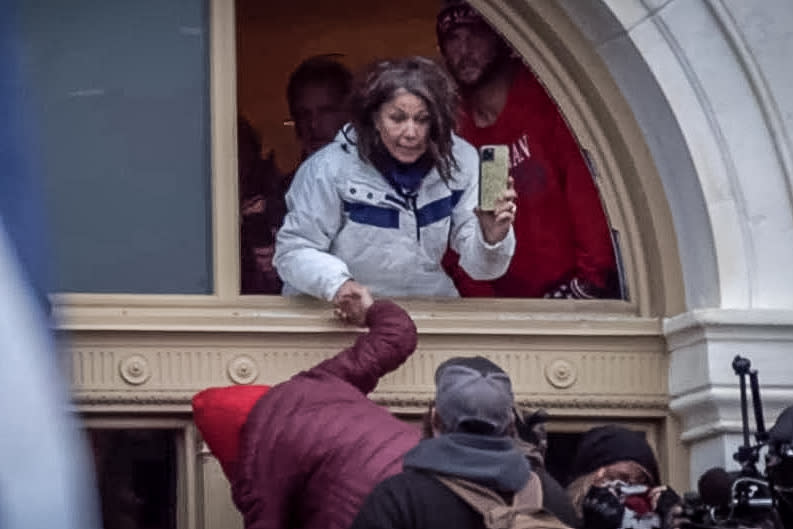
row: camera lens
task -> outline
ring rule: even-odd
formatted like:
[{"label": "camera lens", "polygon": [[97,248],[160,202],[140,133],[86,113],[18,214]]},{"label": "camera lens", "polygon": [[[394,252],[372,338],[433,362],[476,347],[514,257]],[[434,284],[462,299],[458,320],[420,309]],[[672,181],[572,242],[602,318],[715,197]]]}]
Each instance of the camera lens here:
[{"label": "camera lens", "polygon": [[494,158],[494,150],[490,148],[486,149],[484,149],[482,153],[482,157],[483,161],[492,161]]}]

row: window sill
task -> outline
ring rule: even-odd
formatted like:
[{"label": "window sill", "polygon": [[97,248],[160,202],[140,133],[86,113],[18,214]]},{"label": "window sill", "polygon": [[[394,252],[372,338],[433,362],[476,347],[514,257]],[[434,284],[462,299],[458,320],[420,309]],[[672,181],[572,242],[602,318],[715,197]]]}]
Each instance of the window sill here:
[{"label": "window sill", "polygon": [[[53,297],[56,330],[68,332],[91,331],[117,331],[245,333],[295,332],[306,333],[349,332],[349,328],[334,319],[329,304],[309,298],[284,298],[276,296],[242,296],[230,301],[223,301],[213,296],[164,296],[65,294]],[[582,335],[658,336],[663,331],[660,318],[638,317],[633,303],[617,300],[575,301],[571,300],[509,299],[434,299],[404,298],[395,300],[410,312],[421,334]]]}]

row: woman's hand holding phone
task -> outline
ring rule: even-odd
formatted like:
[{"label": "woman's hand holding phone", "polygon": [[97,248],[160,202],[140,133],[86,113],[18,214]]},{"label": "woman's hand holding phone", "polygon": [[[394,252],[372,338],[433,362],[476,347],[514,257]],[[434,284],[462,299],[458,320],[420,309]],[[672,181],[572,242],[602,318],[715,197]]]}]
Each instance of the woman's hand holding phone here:
[{"label": "woman's hand holding phone", "polygon": [[496,244],[505,238],[515,218],[516,206],[515,201],[517,196],[513,186],[513,181],[509,174],[509,149],[507,145],[482,145],[479,150],[480,157],[479,180],[479,205],[475,210],[481,226],[484,239],[489,244]]},{"label": "woman's hand holding phone", "polygon": [[485,211],[478,207],[474,211],[479,220],[483,235],[484,240],[489,244],[495,244],[503,240],[507,235],[514,221],[517,206],[515,202],[517,195],[514,189],[513,179],[510,177],[507,181],[507,188],[495,202],[495,209],[491,211]]}]

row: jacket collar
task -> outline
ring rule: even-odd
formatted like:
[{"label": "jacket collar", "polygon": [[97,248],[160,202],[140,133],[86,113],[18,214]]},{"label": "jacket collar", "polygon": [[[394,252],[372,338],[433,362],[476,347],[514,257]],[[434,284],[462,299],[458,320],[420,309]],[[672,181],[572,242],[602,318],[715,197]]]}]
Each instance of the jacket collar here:
[{"label": "jacket collar", "polygon": [[496,490],[506,492],[515,492],[522,489],[528,481],[531,469],[525,455],[515,447],[512,437],[496,437],[457,433],[452,433],[421,441],[418,445],[406,454],[404,460],[404,467],[444,474],[466,479]]}]

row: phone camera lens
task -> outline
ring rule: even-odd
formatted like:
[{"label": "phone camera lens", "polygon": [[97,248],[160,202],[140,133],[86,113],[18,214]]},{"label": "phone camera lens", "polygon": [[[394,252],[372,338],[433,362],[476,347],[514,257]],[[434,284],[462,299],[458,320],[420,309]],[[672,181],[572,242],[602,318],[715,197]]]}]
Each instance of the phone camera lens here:
[{"label": "phone camera lens", "polygon": [[494,158],[494,150],[492,149],[484,149],[482,153],[482,157],[483,161],[492,161]]}]

